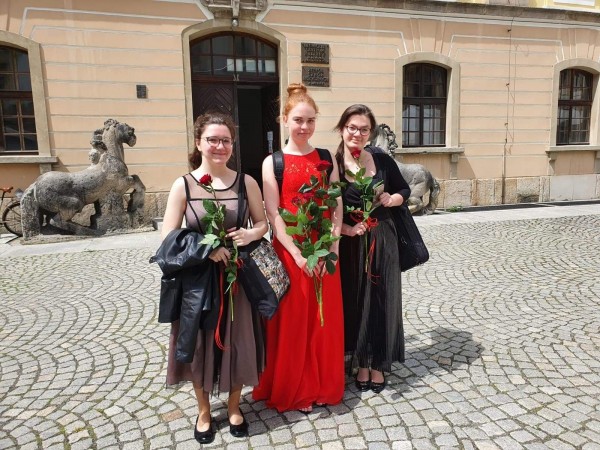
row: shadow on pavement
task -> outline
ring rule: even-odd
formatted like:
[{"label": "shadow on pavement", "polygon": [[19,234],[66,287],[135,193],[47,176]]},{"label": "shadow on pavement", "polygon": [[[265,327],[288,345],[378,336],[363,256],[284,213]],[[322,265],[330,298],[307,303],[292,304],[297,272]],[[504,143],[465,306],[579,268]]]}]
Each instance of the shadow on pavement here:
[{"label": "shadow on pavement", "polygon": [[391,398],[395,400],[401,398],[402,393],[410,391],[416,384],[422,384],[422,378],[431,375],[435,375],[441,372],[447,373],[471,364],[480,358],[483,348],[481,344],[473,340],[470,332],[462,330],[439,327],[431,331],[428,336],[407,338],[406,343],[406,360],[403,364],[396,363],[391,374],[387,377],[388,389],[395,391]]}]

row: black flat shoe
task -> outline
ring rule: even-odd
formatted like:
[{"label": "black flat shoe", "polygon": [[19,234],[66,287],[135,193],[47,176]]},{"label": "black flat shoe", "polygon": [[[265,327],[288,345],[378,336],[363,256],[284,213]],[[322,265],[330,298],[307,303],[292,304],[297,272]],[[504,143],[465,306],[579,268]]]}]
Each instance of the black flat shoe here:
[{"label": "black flat shoe", "polygon": [[371,389],[372,382],[370,380],[364,381],[359,381],[356,377],[355,379],[355,385],[357,389],[361,392],[366,392],[370,389]]},{"label": "black flat shoe", "polygon": [[370,383],[371,389],[373,392],[378,394],[378,393],[382,392],[385,387],[385,379],[384,381],[379,383],[371,381]]},{"label": "black flat shoe", "polygon": [[215,437],[215,429],[213,425],[212,416],[210,421],[209,429],[205,431],[198,431],[197,427],[199,416],[198,416],[194,430],[194,436],[196,441],[201,444],[209,444],[213,442]]},{"label": "black flat shoe", "polygon": [[240,411],[243,420],[241,424],[236,425],[229,423],[229,430],[231,435],[237,438],[241,438],[248,437],[249,435],[248,431],[249,425],[244,416],[242,412]]}]

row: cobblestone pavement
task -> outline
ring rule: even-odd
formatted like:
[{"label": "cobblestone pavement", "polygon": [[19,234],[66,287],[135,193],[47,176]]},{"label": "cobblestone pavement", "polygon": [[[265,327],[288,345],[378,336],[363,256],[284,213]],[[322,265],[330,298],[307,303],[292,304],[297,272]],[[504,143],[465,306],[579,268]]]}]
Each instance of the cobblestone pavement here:
[{"label": "cobblestone pavement", "polygon": [[[315,409],[308,417],[296,411],[280,414],[251,399],[249,388],[245,388],[242,408],[250,425],[251,438],[239,441],[228,433],[224,396],[212,400],[219,431],[211,448],[446,449],[600,449],[600,204],[570,216],[568,206],[548,217],[516,217],[506,210],[499,214],[465,213],[417,218],[431,253],[431,261],[404,274],[404,314],[407,349],[407,363],[395,365],[383,394],[358,393],[349,377],[343,404]],[[196,404],[190,384],[174,389],[164,387],[167,326],[156,323],[160,273],[156,266],[147,264],[157,241],[156,232],[119,241],[110,238],[47,247],[0,245],[0,448],[39,449],[121,449],[198,448],[192,432],[196,414]]]}]

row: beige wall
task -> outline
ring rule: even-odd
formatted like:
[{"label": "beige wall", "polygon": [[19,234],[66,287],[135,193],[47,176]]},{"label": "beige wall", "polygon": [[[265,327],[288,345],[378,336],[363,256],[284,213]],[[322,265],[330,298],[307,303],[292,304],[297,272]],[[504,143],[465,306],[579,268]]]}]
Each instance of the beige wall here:
[{"label": "beige wall", "polygon": [[[340,139],[331,131],[343,109],[353,103],[365,103],[372,107],[379,121],[394,126],[400,143],[397,60],[407,55],[436,54],[460,68],[457,94],[449,108],[454,116],[449,132],[463,152],[453,172],[450,155],[409,155],[403,160],[425,164],[443,184],[444,205],[500,203],[503,177],[505,187],[514,181],[514,199],[518,201],[518,180],[527,192],[537,186],[540,200],[550,200],[552,176],[565,176],[561,183],[593,182],[592,195],[599,199],[598,158],[596,151],[559,152],[551,161],[548,152],[552,144],[553,100],[557,63],[573,59],[599,60],[600,27],[585,16],[567,23],[549,10],[546,18],[524,17],[511,8],[483,9],[474,5],[465,13],[431,13],[432,8],[451,8],[441,2],[422,2],[436,6],[413,11],[366,7],[366,1],[348,2],[355,6],[340,7],[339,2],[298,2],[272,1],[268,11],[258,15],[257,23],[241,20],[239,30],[272,37],[273,42],[281,42],[281,83],[301,81],[300,44],[305,41],[330,44],[330,88],[310,88],[321,110],[313,144],[334,149]],[[74,171],[87,167],[90,134],[109,117],[134,125],[138,138],[137,146],[126,149],[126,160],[132,173],[140,175],[150,193],[166,193],[174,179],[187,170],[186,158],[190,143],[189,127],[193,120],[190,111],[186,31],[203,24],[202,33],[211,31],[210,13],[196,1],[106,0],[101,2],[43,0],[0,3],[0,30],[39,43],[41,50],[43,90],[46,108],[50,153],[59,159],[52,169]],[[25,187],[40,173],[36,165],[3,164],[0,155],[0,183]],[[148,86],[148,99],[136,99],[136,83]],[[529,6],[551,7],[538,1]]]}]

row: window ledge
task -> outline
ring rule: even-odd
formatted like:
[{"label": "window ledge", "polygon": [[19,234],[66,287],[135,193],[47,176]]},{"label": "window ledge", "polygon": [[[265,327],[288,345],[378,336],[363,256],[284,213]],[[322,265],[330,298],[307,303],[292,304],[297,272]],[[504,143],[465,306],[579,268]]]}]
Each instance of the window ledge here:
[{"label": "window ledge", "polygon": [[554,162],[556,160],[559,153],[565,153],[583,151],[592,151],[596,152],[596,159],[600,159],[600,145],[567,145],[563,146],[550,146],[546,151],[550,162]]},{"label": "window ledge", "polygon": [[563,152],[586,151],[596,151],[600,150],[600,145],[565,145],[561,146],[549,146],[548,150],[546,150],[546,153],[549,154],[553,152]]},{"label": "window ledge", "polygon": [[411,154],[425,154],[444,155],[448,155],[450,159],[450,168],[449,179],[457,179],[458,169],[459,155],[464,154],[464,147],[413,147],[409,148],[396,148],[394,155],[395,159],[402,164],[403,156]]},{"label": "window ledge", "polygon": [[398,147],[395,151],[396,154],[452,154],[460,154],[464,153],[464,147],[418,147],[402,148]]},{"label": "window ledge", "polygon": [[58,158],[55,156],[24,155],[4,155],[0,154],[0,164],[54,164],[58,162]]}]

